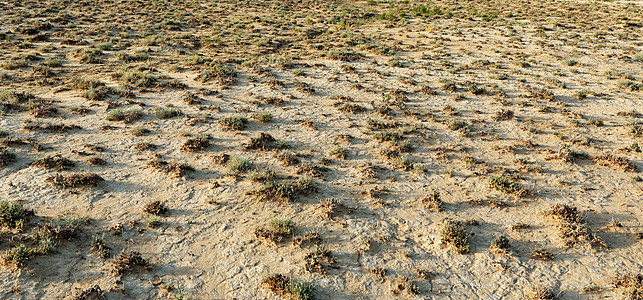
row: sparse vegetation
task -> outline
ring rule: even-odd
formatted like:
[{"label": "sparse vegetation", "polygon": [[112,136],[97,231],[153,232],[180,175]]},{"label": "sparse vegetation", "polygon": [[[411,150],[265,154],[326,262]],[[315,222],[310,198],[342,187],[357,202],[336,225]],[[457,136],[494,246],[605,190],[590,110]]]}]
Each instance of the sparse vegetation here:
[{"label": "sparse vegetation", "polygon": [[135,271],[137,267],[146,270],[150,268],[149,262],[145,259],[142,256],[139,252],[133,251],[129,252],[123,250],[115,260],[112,265],[112,273],[116,275],[123,275],[129,272]]},{"label": "sparse vegetation", "polygon": [[468,233],[464,227],[464,224],[460,221],[448,219],[445,222],[444,227],[442,231],[441,238],[442,243],[451,246],[457,253],[461,254],[465,254],[469,253]]},{"label": "sparse vegetation", "polygon": [[75,188],[89,186],[97,186],[101,182],[105,180],[102,177],[96,174],[90,173],[75,173],[77,174],[64,175],[58,174],[47,178],[46,181],[54,186],[61,188]]},{"label": "sparse vegetation", "polygon": [[225,130],[243,130],[246,128],[248,120],[244,117],[240,116],[234,116],[232,117],[228,117],[220,120],[219,123],[221,127]]},{"label": "sparse vegetation", "polygon": [[248,192],[247,194],[259,201],[280,201],[287,202],[294,201],[298,195],[308,195],[316,190],[312,179],[304,177],[291,182],[283,182],[279,183],[274,181],[267,181],[259,188]]},{"label": "sparse vegetation", "polygon": [[269,290],[278,295],[293,300],[308,300],[313,299],[313,293],[314,287],[312,283],[305,281],[284,276],[280,274],[273,274],[263,279],[262,284],[268,288]]},{"label": "sparse vegetation", "polygon": [[522,197],[528,194],[529,191],[521,185],[516,181],[506,177],[502,176],[493,176],[489,182],[489,186],[494,189],[502,192],[506,194],[511,194],[517,197]]},{"label": "sparse vegetation", "polygon": [[587,242],[591,243],[593,246],[601,248],[610,248],[597,236],[590,232],[589,228],[583,217],[579,213],[576,207],[565,205],[556,204],[551,206],[548,210],[545,210],[542,214],[556,223],[559,231],[559,235],[566,247],[573,247],[576,245]]},{"label": "sparse vegetation", "polygon": [[[518,298],[535,299],[608,297],[640,299],[641,219],[637,217],[641,187],[643,116],[639,111],[643,90],[641,36],[643,10],[640,1],[512,1],[382,1],[232,1],[102,1],[0,0],[0,236],[1,298],[66,298],[83,299],[148,297],[177,299],[318,298]],[[587,277],[587,269],[603,278]]]},{"label": "sparse vegetation", "polygon": [[127,110],[115,109],[107,113],[106,120],[109,121],[123,121],[126,123],[130,123],[139,119],[143,116],[142,110],[138,108],[131,108]]}]

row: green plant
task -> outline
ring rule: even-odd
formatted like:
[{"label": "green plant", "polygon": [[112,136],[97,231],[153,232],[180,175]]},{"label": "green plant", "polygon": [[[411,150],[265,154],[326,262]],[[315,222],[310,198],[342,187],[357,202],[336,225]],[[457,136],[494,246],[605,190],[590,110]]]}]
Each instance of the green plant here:
[{"label": "green plant", "polygon": [[381,132],[376,132],[373,137],[377,140],[380,141],[387,141],[394,142],[399,140],[403,137],[397,132],[393,131],[379,131]]},{"label": "green plant", "polygon": [[267,123],[273,120],[273,116],[271,113],[267,112],[262,112],[255,115],[254,118],[255,119],[260,122],[263,123]]},{"label": "green plant", "polygon": [[294,300],[309,300],[313,299],[313,295],[314,287],[312,283],[303,280],[295,279],[279,274],[274,274],[268,276],[262,280],[262,284],[275,294]]},{"label": "green plant", "polygon": [[155,109],[155,116],[159,119],[167,119],[182,115],[182,113],[180,109],[176,108],[167,108],[159,107]]},{"label": "green plant", "polygon": [[260,171],[259,170],[255,170],[249,173],[249,179],[253,182],[264,182],[268,181],[273,180],[275,176],[275,172],[273,170],[269,169],[265,169]]},{"label": "green plant", "polygon": [[99,257],[102,258],[108,258],[110,254],[110,249],[106,244],[103,239],[104,239],[104,237],[94,236],[94,238],[91,245],[91,251]]},{"label": "green plant", "polygon": [[107,113],[106,120],[109,121],[123,121],[126,123],[130,123],[141,118],[144,114],[140,108],[131,108],[127,110],[118,109],[114,109]]},{"label": "green plant", "polygon": [[197,78],[204,82],[208,81],[213,80],[220,85],[230,85],[236,82],[237,72],[220,63],[213,63],[206,69],[201,72]]},{"label": "green plant", "polygon": [[468,234],[462,222],[450,219],[446,219],[444,227],[441,236],[441,241],[446,244],[454,248],[457,253],[462,254],[470,253],[469,252]]},{"label": "green plant", "polygon": [[159,228],[162,224],[163,219],[161,217],[153,215],[148,217],[144,220],[145,224],[150,228]]},{"label": "green plant", "polygon": [[0,225],[7,226],[11,228],[20,228],[24,226],[27,222],[27,218],[34,214],[33,212],[25,209],[21,203],[17,202],[10,202],[6,200],[0,201]]},{"label": "green plant", "polygon": [[447,126],[450,130],[459,131],[468,131],[469,129],[469,125],[464,121],[455,119],[451,119],[447,121]]},{"label": "green plant", "polygon": [[506,256],[510,255],[510,243],[508,238],[504,235],[498,235],[492,242],[489,248],[489,251],[495,254],[503,255]]},{"label": "green plant", "polygon": [[528,194],[529,191],[517,182],[504,176],[495,176],[489,179],[489,186],[492,188],[502,192],[506,194],[512,194],[518,197],[522,197]]},{"label": "green plant", "polygon": [[240,116],[234,116],[230,117],[227,117],[219,121],[220,126],[225,130],[243,130],[246,128],[248,120],[244,117]]},{"label": "green plant", "polygon": [[35,231],[33,235],[36,240],[44,240],[48,238],[55,239],[65,239],[69,240],[78,237],[82,229],[82,227],[85,223],[85,219],[78,217],[64,217],[53,221],[46,224],[42,226]]},{"label": "green plant", "polygon": [[32,255],[32,251],[25,246],[26,245],[21,244],[10,249],[6,251],[2,258],[3,263],[8,266],[16,268],[24,266],[29,260]]},{"label": "green plant", "polygon": [[231,176],[238,176],[250,170],[251,166],[251,162],[247,159],[239,157],[233,156],[227,160],[226,166],[227,168],[226,175]]},{"label": "green plant", "polygon": [[347,152],[344,148],[340,147],[335,147],[329,154],[334,157],[339,158],[345,160],[347,157]]},{"label": "green plant", "polygon": [[299,194],[304,195],[310,194],[316,190],[313,180],[310,178],[304,177],[295,181],[280,183],[269,181],[266,182],[259,188],[246,193],[259,201],[280,201],[287,202],[295,200]]},{"label": "green plant", "polygon": [[244,150],[260,150],[264,151],[276,149],[284,149],[290,147],[288,143],[283,141],[276,140],[274,137],[269,134],[265,133],[261,133],[260,136],[253,138],[247,143],[243,145]]}]

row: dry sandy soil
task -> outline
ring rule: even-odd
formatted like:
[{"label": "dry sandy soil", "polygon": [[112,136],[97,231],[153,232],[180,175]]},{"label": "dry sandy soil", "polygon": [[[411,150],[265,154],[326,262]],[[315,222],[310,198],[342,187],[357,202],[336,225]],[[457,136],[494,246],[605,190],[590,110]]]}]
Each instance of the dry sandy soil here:
[{"label": "dry sandy soil", "polygon": [[643,179],[639,173],[643,166],[643,8],[640,1],[454,1],[314,1],[146,0],[58,1],[0,0],[0,299],[352,299],[643,299]]}]

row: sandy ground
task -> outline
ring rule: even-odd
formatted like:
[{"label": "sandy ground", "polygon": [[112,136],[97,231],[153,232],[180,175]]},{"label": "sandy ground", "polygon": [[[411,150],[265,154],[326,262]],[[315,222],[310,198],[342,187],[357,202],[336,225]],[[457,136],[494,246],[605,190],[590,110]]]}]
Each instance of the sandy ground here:
[{"label": "sandy ground", "polygon": [[[4,252],[20,244],[32,245],[31,231],[64,215],[86,218],[78,238],[59,240],[52,254],[33,256],[23,267],[1,267],[0,297],[9,299],[74,298],[93,285],[99,285],[106,299],[278,299],[261,281],[275,272],[312,282],[316,299],[522,299],[536,286],[548,287],[560,299],[622,298],[623,290],[611,286],[616,275],[642,273],[643,193],[640,174],[643,155],[632,147],[643,142],[642,135],[631,132],[643,111],[643,50],[640,2],[547,2],[482,4],[465,0],[455,17],[431,19],[410,15],[389,22],[376,17],[393,9],[387,4],[347,3],[293,4],[280,10],[277,3],[190,2],[173,11],[172,2],[159,2],[127,11],[123,2],[55,7],[48,11],[44,2],[21,6],[19,1],[0,1],[1,30],[15,37],[1,42],[0,62],[5,63],[26,52],[41,56],[24,67],[3,69],[0,90],[28,91],[59,109],[51,118],[37,118],[27,109],[13,109],[0,116],[4,137],[33,138],[43,149],[7,143],[4,148],[15,155],[15,161],[0,168],[0,200],[19,201],[36,213],[25,227],[0,237],[0,249]],[[211,158],[223,154],[247,159],[255,170],[273,169],[278,183],[312,176],[316,191],[287,202],[256,200],[246,193],[261,186],[245,173],[233,178]],[[160,83],[175,79],[185,88],[133,87],[134,100],[114,95],[96,102],[85,98],[82,90],[66,89],[73,77],[88,76],[116,88],[122,83],[111,75],[123,66],[145,66]],[[589,230],[609,246],[607,250],[582,242],[566,248],[555,223],[543,213],[556,203],[577,207]],[[291,245],[292,236],[274,244],[253,234],[274,218],[291,218],[296,236],[316,231],[322,239],[318,244]],[[237,59],[254,63],[225,62],[237,72],[236,83],[226,86],[199,78],[204,67],[189,65],[192,52],[216,59]],[[244,144],[262,132],[289,143],[300,163],[286,166],[279,158],[279,151],[244,150]],[[441,240],[446,218],[465,222],[471,253],[459,254]],[[45,180],[54,174],[95,173],[105,179],[98,186],[66,189],[53,186]],[[380,131],[396,131],[413,148],[401,156],[409,160],[409,169],[381,153],[396,146],[373,137]],[[115,276],[111,268],[120,251],[139,251],[151,268]],[[322,274],[307,271],[304,256],[320,246],[330,250],[337,261]],[[488,183],[493,176],[511,177],[531,192],[520,198],[492,189]],[[195,170],[177,178],[146,166],[155,158],[188,164]],[[100,64],[83,64],[74,52],[108,41],[113,36],[113,48],[103,51]],[[30,163],[47,155],[60,155],[76,163],[65,171],[37,168]],[[113,108],[141,107],[144,116],[131,123],[106,121],[106,116]],[[143,206],[156,199],[169,207],[158,228],[149,228]],[[60,133],[24,130],[26,119],[81,127]],[[33,36],[19,30],[43,22],[51,22],[47,41],[28,41]],[[196,152],[181,151],[184,142],[203,133],[209,135],[210,147]],[[245,130],[224,130],[218,121],[231,115],[249,118]],[[602,165],[594,158],[609,154],[630,161],[637,170],[625,170],[616,165]],[[490,243],[501,234],[511,241],[510,256],[490,253]],[[52,67],[54,75],[38,75],[33,69],[49,57],[62,59],[62,67]],[[226,28],[221,46],[188,47],[190,41],[211,37]],[[332,197],[347,207],[328,219],[319,204]],[[420,293],[392,294],[400,277],[412,279]],[[356,51],[362,58],[341,62],[328,53],[335,47]],[[95,235],[103,238],[112,253],[102,259],[90,250]],[[469,5],[492,5],[481,10],[501,11],[500,17],[484,22],[482,13],[472,15]],[[442,212],[429,209],[421,199],[437,190],[443,203]],[[170,119],[155,118],[154,109],[170,105],[183,113]],[[556,156],[564,145],[584,155],[569,163]],[[551,262],[529,259],[532,250],[546,248],[555,256]],[[123,62],[118,53],[149,53],[147,61]],[[348,30],[326,20],[340,13],[347,10]],[[277,46],[258,46],[262,42],[234,44],[234,39],[245,41],[269,36]],[[338,109],[339,96],[363,110],[351,113]],[[166,40],[149,44],[142,35],[154,30]],[[362,45],[388,46],[396,55],[385,55]],[[297,172],[303,164],[322,168],[318,175]],[[268,111],[274,120],[262,124],[251,116]],[[182,101],[187,92],[204,100],[195,106]],[[91,110],[85,115],[72,114],[68,108],[79,104]],[[152,151],[137,151],[134,146],[145,141],[158,146]],[[173,28],[161,17],[164,13],[184,22]],[[392,124],[388,130],[369,127],[373,119]],[[261,103],[260,95],[284,100],[278,105]],[[151,132],[137,137],[129,132],[142,125]],[[335,147],[345,148],[347,159],[332,157]],[[410,11],[417,3],[396,3],[391,6]],[[80,37],[86,45],[69,45],[65,38]],[[107,164],[97,166],[87,163],[91,157],[101,157]],[[533,96],[544,89],[553,92],[553,99]],[[506,119],[494,118],[503,108],[514,114]],[[307,31],[320,30],[320,37],[301,39]],[[378,114],[376,107],[391,107],[390,115]],[[464,122],[462,130],[449,128],[455,120]],[[373,274],[374,267],[386,270],[383,279]],[[416,277],[417,269],[431,273],[426,279]],[[121,235],[110,230],[116,223],[124,227]],[[296,83],[305,82],[314,92],[303,91]],[[455,92],[444,88],[446,79],[455,84]],[[270,71],[267,75],[252,68],[251,64]],[[443,8],[457,7],[455,3],[441,2]],[[192,35],[187,39],[176,37],[184,31]],[[210,23],[191,24],[202,17]],[[435,94],[419,92],[424,85]],[[59,21],[67,13],[71,23]]]}]

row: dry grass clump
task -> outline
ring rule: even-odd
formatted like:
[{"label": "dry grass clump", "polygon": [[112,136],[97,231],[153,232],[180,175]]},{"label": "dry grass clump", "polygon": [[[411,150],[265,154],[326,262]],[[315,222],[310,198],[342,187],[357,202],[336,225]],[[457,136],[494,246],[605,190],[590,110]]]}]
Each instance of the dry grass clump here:
[{"label": "dry grass clump", "polygon": [[373,138],[381,142],[387,141],[392,142],[396,142],[403,138],[402,137],[398,132],[394,131],[379,131],[381,132],[376,132],[373,136]]},{"label": "dry grass clump", "polygon": [[291,151],[286,150],[282,150],[276,154],[275,158],[281,162],[284,166],[289,166],[298,165],[300,162],[299,158],[298,158],[296,153]]},{"label": "dry grass clump", "polygon": [[568,145],[561,145],[555,155],[551,157],[546,158],[549,159],[554,159],[561,160],[565,162],[574,163],[578,159],[585,159],[590,158],[588,154],[584,152],[571,149]]},{"label": "dry grass clump", "polygon": [[151,131],[151,130],[147,128],[142,126],[138,126],[130,130],[130,133],[135,136],[143,136],[150,133]]},{"label": "dry grass clump", "polygon": [[339,103],[335,105],[340,112],[352,114],[363,112],[367,109],[357,104],[353,103]]},{"label": "dry grass clump", "polygon": [[556,102],[557,100],[555,97],[553,92],[547,89],[543,89],[539,90],[534,89],[530,91],[530,93],[529,97],[536,99],[543,100],[551,102]]},{"label": "dry grass clump", "polygon": [[592,157],[592,160],[596,163],[602,166],[606,166],[613,167],[626,171],[630,171],[632,172],[637,170],[636,165],[629,160],[623,157],[619,157],[608,154],[609,155],[604,155]]},{"label": "dry grass clump", "polygon": [[643,299],[643,275],[630,273],[631,274],[619,275],[613,280],[611,284],[616,288],[621,290],[622,294],[622,299],[634,300],[638,300]]},{"label": "dry grass clump", "polygon": [[4,104],[13,105],[22,104],[27,103],[36,99],[38,99],[34,95],[28,92],[22,91],[6,90],[0,92],[0,103]]},{"label": "dry grass clump", "polygon": [[269,225],[266,227],[257,228],[254,232],[255,236],[264,240],[265,241],[269,241],[275,244],[281,242],[285,238],[289,237],[293,235],[294,228],[294,224],[291,219],[286,218],[282,219],[275,218],[275,219],[270,220]]},{"label": "dry grass clump", "polygon": [[189,139],[182,145],[181,150],[183,151],[194,152],[203,150],[210,146],[209,138],[205,137],[200,137],[196,138]]},{"label": "dry grass clump", "polygon": [[99,285],[95,285],[83,290],[83,291],[73,298],[73,300],[85,300],[98,299],[102,299],[104,295],[104,294]]},{"label": "dry grass clump", "polygon": [[504,235],[498,235],[492,242],[489,248],[489,251],[494,254],[505,256],[509,256],[511,255],[511,251],[509,239]]},{"label": "dry grass clump", "polygon": [[58,174],[47,178],[46,181],[55,186],[61,188],[74,188],[88,186],[97,186],[100,182],[105,180],[101,176],[91,173],[75,173],[77,174],[65,175]]},{"label": "dry grass clump", "polygon": [[329,198],[323,201],[322,201],[319,207],[324,218],[331,221],[335,221],[335,217],[337,217],[340,213],[342,211],[347,214],[353,213],[353,209],[344,205],[340,200],[333,198]]},{"label": "dry grass clump", "polygon": [[101,258],[107,258],[110,256],[110,252],[111,250],[106,244],[103,240],[103,239],[97,236],[95,236],[93,240],[91,246],[92,244],[91,250],[94,254]]},{"label": "dry grass clump", "polygon": [[219,125],[221,126],[223,130],[234,130],[236,131],[243,130],[247,127],[248,120],[246,117],[238,116],[233,116],[231,117],[227,117],[219,121]]},{"label": "dry grass clump", "polygon": [[326,53],[327,57],[333,60],[336,60],[344,62],[348,62],[361,59],[362,55],[351,50],[331,50]]},{"label": "dry grass clump", "polygon": [[336,261],[331,251],[325,248],[321,247],[317,247],[316,249],[310,252],[304,257],[305,265],[305,270],[312,273],[324,274],[327,272],[327,268],[332,267],[336,262]]},{"label": "dry grass clump", "polygon": [[306,232],[305,234],[297,236],[292,239],[292,243],[293,247],[297,248],[301,248],[302,245],[306,243],[309,244],[317,244],[321,241],[321,237],[319,233],[314,231],[310,231],[312,232]]},{"label": "dry grass clump", "polygon": [[342,147],[336,147],[328,154],[331,156],[344,160],[347,158],[347,151]]},{"label": "dry grass clump", "polygon": [[98,157],[92,157],[88,161],[87,160],[88,164],[95,166],[102,166],[107,164],[107,162],[105,159]]},{"label": "dry grass clump", "polygon": [[146,204],[144,207],[144,212],[148,214],[157,215],[163,215],[167,213],[168,209],[166,205],[160,201],[156,200]]},{"label": "dry grass clump", "polygon": [[168,162],[160,159],[156,159],[147,163],[149,167],[163,173],[176,177],[180,177],[185,175],[189,172],[194,171],[194,168],[186,164],[182,164],[175,162]]},{"label": "dry grass clump", "polygon": [[270,105],[280,105],[284,103],[285,101],[282,99],[277,97],[273,97],[257,96],[256,99],[262,103]]},{"label": "dry grass clump", "polygon": [[182,101],[189,105],[193,105],[202,104],[200,103],[204,100],[202,98],[195,94],[188,92],[183,96]]},{"label": "dry grass clump", "polygon": [[299,175],[318,178],[322,177],[323,173],[329,170],[330,169],[325,166],[316,164],[308,163],[298,164],[296,171],[294,172],[298,175]]},{"label": "dry grass clump", "polygon": [[525,300],[552,300],[556,299],[556,296],[552,290],[552,289],[546,287],[540,286],[534,286],[530,287],[526,294]]},{"label": "dry grass clump", "polygon": [[424,85],[423,86],[419,88],[419,89],[415,91],[415,93],[419,93],[430,96],[433,95],[437,95],[437,92],[430,87],[431,86]]},{"label": "dry grass clump", "polygon": [[578,212],[577,208],[566,205],[555,204],[541,214],[546,217],[552,219],[558,226],[560,236],[566,247],[572,247],[581,243],[588,242],[592,244],[593,246],[603,248],[609,248],[600,238],[590,232],[590,231],[582,216]]},{"label": "dry grass clump", "polygon": [[259,188],[246,193],[258,201],[276,201],[287,202],[294,201],[298,195],[308,195],[316,190],[312,179],[304,177],[295,181],[289,182],[278,183],[274,181],[267,181]]},{"label": "dry grass clump", "polygon": [[643,121],[636,119],[632,120],[630,120],[626,126],[626,127],[631,135],[635,137],[638,137],[643,135]]},{"label": "dry grass clump", "polygon": [[450,219],[446,219],[443,230],[441,234],[441,241],[445,244],[451,246],[456,252],[460,254],[464,254],[469,253],[468,233],[465,228],[463,222]]},{"label": "dry grass clump", "polygon": [[433,192],[427,196],[420,199],[420,203],[421,203],[426,206],[430,210],[439,212],[443,211],[443,203],[441,199],[440,194],[438,190],[433,190]]},{"label": "dry grass clump", "polygon": [[[45,148],[44,147],[36,142],[34,139],[30,138],[20,138],[12,136],[7,136],[0,140],[0,145],[8,147],[13,146],[24,146],[22,145],[31,146],[34,150],[39,151]],[[0,135],[3,136],[5,135]]]},{"label": "dry grass clump", "polygon": [[449,129],[454,131],[458,131],[464,133],[471,131],[471,125],[466,122],[462,120],[454,119],[450,119],[446,121],[446,124]]},{"label": "dry grass clump", "polygon": [[153,150],[157,148],[157,146],[148,142],[142,142],[134,145],[134,149],[139,152],[149,151]]},{"label": "dry grass clump", "polygon": [[506,194],[511,194],[519,198],[525,196],[529,194],[529,190],[525,188],[516,181],[504,176],[493,176],[489,181],[489,186],[494,189]]},{"label": "dry grass clump", "polygon": [[237,72],[221,63],[213,62],[208,68],[204,70],[199,74],[197,78],[203,82],[213,80],[220,85],[225,86],[234,84],[236,81]]},{"label": "dry grass clump", "polygon": [[529,258],[533,260],[552,261],[554,258],[554,256],[549,250],[545,249],[536,249],[530,253]]},{"label": "dry grass clump", "polygon": [[494,116],[493,115],[493,120],[497,121],[504,120],[509,120],[514,118],[514,113],[512,110],[504,109],[499,110],[501,111],[496,112]]},{"label": "dry grass clump", "polygon": [[55,169],[60,171],[68,169],[75,166],[75,163],[72,161],[59,155],[54,155],[52,156],[48,156],[37,160],[31,163],[31,167],[32,166],[38,167],[44,169]]},{"label": "dry grass clump", "polygon": [[420,291],[416,283],[408,278],[407,276],[401,276],[395,283],[392,290],[391,289],[391,294],[396,295],[401,294],[399,293],[405,292],[410,295],[418,295]]},{"label": "dry grass clump", "polygon": [[308,300],[313,299],[313,292],[314,288],[313,284],[309,282],[291,278],[280,274],[274,274],[265,278],[261,283],[274,293],[282,297],[292,300]]},{"label": "dry grass clump", "polygon": [[222,154],[219,154],[212,156],[212,162],[218,165],[222,165],[227,163],[231,156],[230,155],[225,153],[220,153]]},{"label": "dry grass clump", "polygon": [[148,261],[142,257],[140,253],[135,251],[128,252],[123,250],[115,260],[112,265],[112,273],[115,275],[122,275],[128,272],[133,271],[136,267],[140,267],[146,270],[150,270],[150,266]]},{"label": "dry grass clump", "polygon": [[81,129],[81,127],[76,125],[56,124],[45,122],[38,121],[36,122],[28,120],[23,127],[25,130],[32,131],[37,131],[55,133],[62,133],[66,132],[70,130]]},{"label": "dry grass clump", "polygon": [[68,217],[64,218],[60,218],[52,222],[46,224],[40,227],[36,230],[34,234],[34,238],[38,240],[55,239],[63,239],[70,240],[74,238],[77,238],[82,230],[82,225],[85,224],[86,220],[82,218],[76,217]]},{"label": "dry grass clump", "polygon": [[271,135],[267,133],[261,133],[259,137],[252,138],[249,142],[243,145],[244,150],[260,150],[264,151],[276,149],[282,149],[290,147],[287,142],[277,140]]}]

